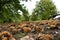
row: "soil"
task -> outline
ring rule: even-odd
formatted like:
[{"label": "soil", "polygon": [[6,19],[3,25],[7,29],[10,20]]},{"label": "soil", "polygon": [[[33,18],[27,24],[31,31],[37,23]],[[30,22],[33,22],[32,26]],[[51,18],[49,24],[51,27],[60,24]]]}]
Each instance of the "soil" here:
[{"label": "soil", "polygon": [[60,20],[43,20],[41,21],[36,21],[28,22],[14,23],[8,23],[0,24],[0,40],[60,40]]}]

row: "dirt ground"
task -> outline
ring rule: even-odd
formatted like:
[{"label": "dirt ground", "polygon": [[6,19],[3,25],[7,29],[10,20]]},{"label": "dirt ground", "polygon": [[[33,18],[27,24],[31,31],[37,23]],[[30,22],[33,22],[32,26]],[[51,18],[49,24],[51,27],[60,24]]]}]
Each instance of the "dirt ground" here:
[{"label": "dirt ground", "polygon": [[0,40],[60,40],[60,20],[41,20],[43,21],[38,21],[28,22],[14,23],[8,23],[0,24]]}]

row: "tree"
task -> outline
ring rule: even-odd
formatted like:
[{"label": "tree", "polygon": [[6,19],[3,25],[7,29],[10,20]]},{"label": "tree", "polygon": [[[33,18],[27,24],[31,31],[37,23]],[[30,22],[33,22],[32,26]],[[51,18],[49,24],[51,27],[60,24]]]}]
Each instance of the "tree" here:
[{"label": "tree", "polygon": [[37,16],[33,11],[32,15],[30,15],[29,21],[34,21],[38,20]]},{"label": "tree", "polygon": [[[27,10],[25,8],[23,8],[23,6],[20,4],[20,1],[22,1],[22,0],[19,1],[19,0],[0,0],[0,22],[18,22],[21,21],[21,18],[20,17],[21,15],[19,13],[18,10],[22,11],[23,15],[26,17],[26,16],[28,13],[27,13]],[[23,0],[24,1],[24,0]],[[27,1],[27,0],[26,1]]]},{"label": "tree", "polygon": [[[49,20],[51,18],[52,15],[57,14],[57,10],[56,10],[56,7],[52,1],[52,0],[40,0],[40,2],[37,2],[36,7],[34,10],[32,15],[35,20],[35,16],[34,15],[36,15],[37,17],[36,20]],[[32,19],[32,16],[31,19]],[[33,15],[33,14],[35,14]]]},{"label": "tree", "polygon": [[25,9],[22,15],[21,16],[21,21],[29,21],[29,12]]}]

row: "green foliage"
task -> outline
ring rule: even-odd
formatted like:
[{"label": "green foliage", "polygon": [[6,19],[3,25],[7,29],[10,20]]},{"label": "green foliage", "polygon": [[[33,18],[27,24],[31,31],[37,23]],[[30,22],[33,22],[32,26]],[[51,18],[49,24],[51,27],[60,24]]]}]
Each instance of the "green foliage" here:
[{"label": "green foliage", "polygon": [[[21,16],[18,11],[19,10],[24,14],[22,15],[26,18],[25,19],[29,16],[26,15],[28,15],[28,11],[24,8],[23,7],[20,3],[20,1],[24,1],[22,0],[18,1],[20,0],[1,0],[0,3],[0,21],[1,23],[8,22],[20,22],[21,20]],[[27,1],[28,0],[26,0],[26,1]]]},{"label": "green foliage", "polygon": [[[0,23],[11,22],[18,22],[27,21],[31,21],[42,20],[46,20],[47,18],[47,20],[51,18],[52,15],[57,14],[57,12],[56,8],[54,4],[51,0],[42,0],[36,4],[36,7],[33,12],[31,16],[30,17],[29,13],[23,6],[20,2],[23,1],[21,2],[26,1],[27,2],[29,0],[1,0],[0,3]],[[23,13],[22,14],[21,16],[20,13],[17,11],[19,10]]]},{"label": "green foliage", "polygon": [[[54,3],[52,2],[52,0],[40,0],[41,1],[36,4],[36,7],[33,12],[34,13],[34,15],[32,14],[33,18],[31,17],[32,20],[34,18],[35,20],[49,20],[51,18],[52,15],[57,14],[57,11],[55,6]],[[37,18],[35,18],[37,16]],[[35,15],[37,15],[35,16]]]},{"label": "green foliage", "polygon": [[22,21],[29,21],[29,14],[27,10],[26,9],[22,10],[23,12],[23,14],[21,16]]},{"label": "green foliage", "polygon": [[29,21],[34,21],[38,20],[37,15],[35,13],[31,13],[33,14],[31,15]]}]

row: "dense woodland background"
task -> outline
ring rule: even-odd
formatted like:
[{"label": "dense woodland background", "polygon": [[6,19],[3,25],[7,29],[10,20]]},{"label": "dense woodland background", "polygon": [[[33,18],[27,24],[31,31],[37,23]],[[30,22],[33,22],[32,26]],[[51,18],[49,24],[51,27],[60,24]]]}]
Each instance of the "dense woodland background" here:
[{"label": "dense woodland background", "polygon": [[[40,0],[40,1],[36,3],[36,6],[31,15],[30,16],[28,10],[26,10],[26,7],[22,7],[25,5],[20,3],[22,1],[23,3],[23,1],[27,2],[32,0],[0,0],[0,23],[13,22],[17,22],[30,21],[35,21],[44,20],[48,20],[54,18],[52,16],[57,14],[58,13],[56,7],[52,1],[53,0]],[[22,11],[22,15],[20,14]],[[21,12],[18,12],[19,11]]]}]

